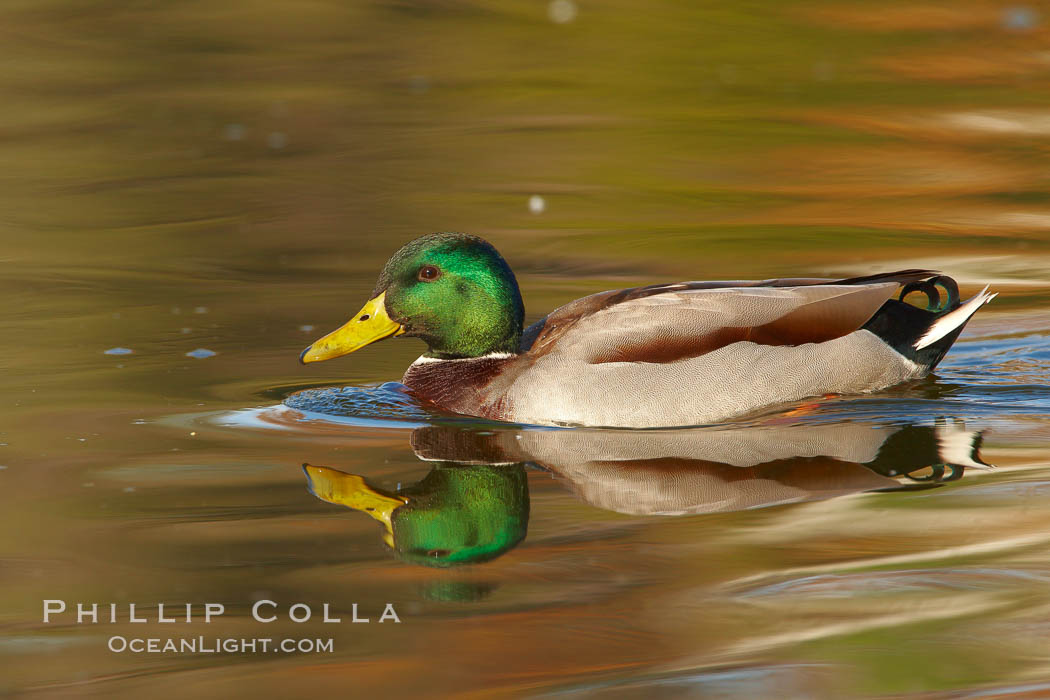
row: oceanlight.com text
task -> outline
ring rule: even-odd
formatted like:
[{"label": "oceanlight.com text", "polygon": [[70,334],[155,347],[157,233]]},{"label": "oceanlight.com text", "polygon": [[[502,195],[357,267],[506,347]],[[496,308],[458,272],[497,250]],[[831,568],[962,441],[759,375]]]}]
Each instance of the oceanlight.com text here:
[{"label": "oceanlight.com text", "polygon": [[173,638],[149,638],[114,635],[107,642],[108,649],[113,653],[150,654],[177,653],[243,653],[281,653],[292,654],[315,653],[334,653],[333,638],[321,639],[302,638],[298,639],[248,638],[195,637]]}]

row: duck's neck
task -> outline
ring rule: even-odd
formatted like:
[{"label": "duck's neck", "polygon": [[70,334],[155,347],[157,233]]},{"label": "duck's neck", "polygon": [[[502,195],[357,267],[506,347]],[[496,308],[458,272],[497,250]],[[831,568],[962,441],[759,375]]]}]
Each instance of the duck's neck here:
[{"label": "duck's neck", "polygon": [[506,356],[518,353],[521,340],[521,331],[520,326],[516,333],[494,343],[468,337],[455,339],[449,343],[427,343],[430,347],[420,359],[437,360],[480,359],[495,356]]},{"label": "duck's neck", "polygon": [[467,302],[443,319],[427,328],[419,334],[429,347],[425,357],[433,359],[450,359],[481,358],[495,354],[518,353],[521,342],[524,313],[522,301],[515,285],[496,298],[487,297],[484,304]]}]

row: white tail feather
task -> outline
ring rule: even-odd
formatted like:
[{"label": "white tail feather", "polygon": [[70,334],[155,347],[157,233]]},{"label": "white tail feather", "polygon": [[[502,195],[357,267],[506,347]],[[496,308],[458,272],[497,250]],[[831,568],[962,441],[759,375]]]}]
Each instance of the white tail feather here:
[{"label": "white tail feather", "polygon": [[962,421],[954,419],[950,421],[944,420],[938,420],[934,430],[938,446],[938,458],[947,464],[979,469],[994,469],[994,466],[982,461],[978,449],[978,442],[981,435],[980,431],[967,431]]},{"label": "white tail feather", "polygon": [[996,297],[997,293],[987,294],[988,285],[982,291],[933,323],[923,336],[915,342],[914,348],[919,351],[944,337],[967,322],[970,317],[982,306]]}]

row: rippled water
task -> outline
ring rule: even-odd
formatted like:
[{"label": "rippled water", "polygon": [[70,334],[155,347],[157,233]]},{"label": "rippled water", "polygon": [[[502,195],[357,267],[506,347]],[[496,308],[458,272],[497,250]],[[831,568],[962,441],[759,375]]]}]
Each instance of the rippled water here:
[{"label": "rippled water", "polygon": [[[1050,694],[1050,194],[1049,7],[1023,4],[746,4],[451,2],[160,4],[18,0],[3,5],[0,225],[0,287],[7,302],[0,352],[0,694],[61,697],[382,695],[674,697],[1044,697]],[[987,283],[1001,295],[977,315],[933,378],[873,395],[807,402],[725,425],[673,431],[542,429],[433,414],[394,385],[421,346],[399,338],[324,365],[298,366],[298,351],[361,306],[388,254],[414,235],[440,229],[481,233],[499,247],[518,275],[530,320],[588,292],[660,281],[850,275],[908,267],[937,267],[959,280],[965,296]],[[331,653],[116,653],[106,648],[112,637],[333,639]],[[117,623],[76,624],[75,603],[118,604]],[[193,604],[192,623],[158,623],[159,606]],[[44,599],[64,600],[72,610],[43,623]],[[257,600],[277,602],[272,624],[252,619]],[[289,621],[294,603],[311,606],[310,622]],[[204,603],[223,603],[226,613],[205,624]],[[390,602],[402,622],[378,622]],[[149,622],[129,622],[129,603]],[[341,624],[323,623],[324,603]]]}]

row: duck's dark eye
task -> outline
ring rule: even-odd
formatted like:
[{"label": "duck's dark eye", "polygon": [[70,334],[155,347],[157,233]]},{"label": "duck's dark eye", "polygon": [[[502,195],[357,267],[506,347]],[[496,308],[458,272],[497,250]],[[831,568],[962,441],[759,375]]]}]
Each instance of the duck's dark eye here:
[{"label": "duck's dark eye", "polygon": [[422,281],[433,281],[440,277],[441,273],[440,269],[438,267],[431,265],[426,265],[421,268],[418,273],[418,279]]}]

